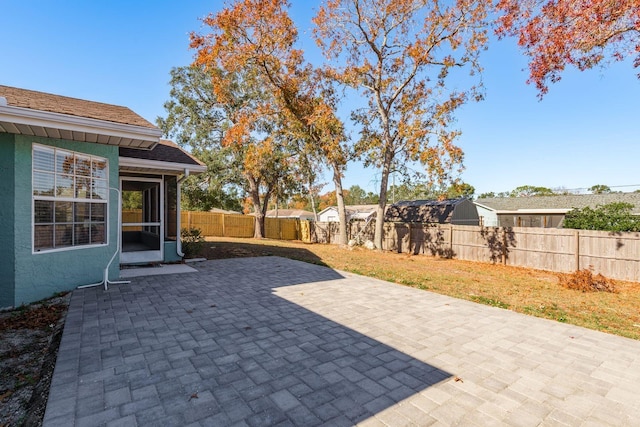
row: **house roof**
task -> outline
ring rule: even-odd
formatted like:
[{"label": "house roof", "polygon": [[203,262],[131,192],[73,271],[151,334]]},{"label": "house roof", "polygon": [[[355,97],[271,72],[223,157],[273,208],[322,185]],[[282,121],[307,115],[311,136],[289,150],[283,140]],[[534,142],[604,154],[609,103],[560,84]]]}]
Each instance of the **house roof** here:
[{"label": "house roof", "polygon": [[0,85],[0,96],[7,100],[7,105],[35,110],[44,111],[119,123],[152,128],[157,127],[126,107],[91,101],[36,91]]},{"label": "house roof", "polygon": [[243,213],[241,212],[229,210],[227,210],[219,208],[213,208],[208,211],[212,213],[227,214],[237,214],[242,215]]},{"label": "house roof", "polygon": [[126,107],[85,100],[30,90],[0,85],[0,131],[10,133],[63,139],[149,149],[156,145],[162,133],[157,127]]},{"label": "house roof", "polygon": [[313,218],[314,216],[313,212],[308,211],[300,209],[281,209],[275,210],[268,210],[266,213],[266,217],[273,217],[284,218],[303,218],[301,219]]},{"label": "house roof", "polygon": [[206,165],[176,144],[168,140],[160,140],[158,145],[151,150],[142,150],[123,147],[120,147],[119,152],[121,157],[127,157],[139,159],[161,161],[192,165],[199,165],[204,166]]},{"label": "house roof", "polygon": [[[371,205],[349,205],[345,206],[346,213],[349,218],[356,219],[365,219],[374,214],[375,214],[378,206],[376,203]],[[334,210],[337,212],[338,209],[337,206],[330,206],[319,212],[319,216],[320,215],[330,210]]]},{"label": "house roof", "polygon": [[504,211],[508,212],[513,211],[536,210],[541,213],[546,211],[551,212],[566,212],[575,208],[581,209],[587,207],[594,208],[599,205],[603,205],[616,202],[623,202],[633,204],[632,214],[640,214],[640,193],[609,193],[607,194],[592,194],[570,195],[544,196],[518,197],[494,198],[488,198],[478,199],[473,202],[477,205],[498,212]]},{"label": "house roof", "polygon": [[385,221],[394,222],[425,223],[447,223],[451,222],[451,218],[454,210],[457,205],[468,199],[460,198],[462,199],[428,200],[400,201],[389,206],[385,214]]},{"label": "house roof", "polygon": [[160,140],[158,144],[151,150],[142,150],[130,148],[120,147],[119,151],[120,159],[120,169],[130,172],[142,172],[157,171],[164,174],[168,171],[173,171],[177,173],[183,173],[186,168],[191,173],[200,173],[206,171],[206,165],[197,159],[173,142],[166,140]]}]

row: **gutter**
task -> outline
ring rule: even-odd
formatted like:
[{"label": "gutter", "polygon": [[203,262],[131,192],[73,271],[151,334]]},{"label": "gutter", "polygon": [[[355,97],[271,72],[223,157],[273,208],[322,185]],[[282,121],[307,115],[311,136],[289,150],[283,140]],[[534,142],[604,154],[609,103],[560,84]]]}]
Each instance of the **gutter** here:
[{"label": "gutter", "polygon": [[[103,120],[25,108],[5,105],[0,100],[0,122],[9,123],[15,125],[33,126],[66,131],[82,134],[91,134],[96,135],[96,141],[90,140],[84,142],[109,143],[105,141],[99,141],[98,136],[112,137],[135,141],[135,144],[122,144],[126,146],[142,149],[154,149],[163,133],[159,128],[111,122]],[[74,140],[85,140],[88,138],[70,138]],[[16,133],[29,135],[29,133],[18,132]]]},{"label": "gutter", "polygon": [[177,204],[176,208],[177,212],[177,242],[176,240],[177,248],[177,255],[183,258],[185,255],[182,250],[181,237],[181,184],[189,177],[190,173],[190,169],[184,168],[184,174],[181,178],[177,180]]}]

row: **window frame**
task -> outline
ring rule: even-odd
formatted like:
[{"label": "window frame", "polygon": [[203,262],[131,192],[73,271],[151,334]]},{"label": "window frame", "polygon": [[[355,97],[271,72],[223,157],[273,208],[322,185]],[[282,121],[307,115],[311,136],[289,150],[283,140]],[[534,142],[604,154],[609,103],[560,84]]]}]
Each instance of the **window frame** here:
[{"label": "window frame", "polygon": [[[53,146],[32,143],[31,162],[31,244],[32,254],[39,254],[100,247],[109,246],[109,213],[110,209],[109,184],[109,159],[105,157]],[[52,227],[51,234],[51,247],[36,248],[36,228],[40,225]],[[52,175],[52,184],[46,183],[52,186],[52,194],[44,195],[36,195],[37,185],[36,175],[42,176]],[[36,221],[36,206],[40,202],[51,203],[51,222]],[[63,226],[70,227],[71,232],[70,243],[66,245],[56,244],[56,230]],[[71,173],[59,170],[58,165],[58,159],[61,155],[72,156],[73,164]],[[36,155],[37,151],[50,153],[53,163],[41,168],[36,163]],[[87,243],[76,243],[76,227],[88,228]],[[96,225],[103,227],[103,237],[99,243],[92,243],[91,231]],[[89,170],[86,174],[77,170],[78,159],[88,161]],[[62,189],[57,184],[59,177],[66,179],[71,179],[71,187]],[[67,210],[67,220],[57,220],[60,207],[60,213],[65,206]],[[93,213],[94,205],[103,205],[97,216],[103,220],[96,220]],[[81,219],[79,216],[81,212],[76,210],[78,204],[83,204],[87,210]],[[96,173],[94,168],[94,163],[101,163],[105,166]],[[76,183],[77,178],[88,180],[81,184]],[[65,191],[66,195],[60,195],[59,191]],[[94,195],[102,196],[94,199]],[[69,195],[69,189],[73,194]]]}]

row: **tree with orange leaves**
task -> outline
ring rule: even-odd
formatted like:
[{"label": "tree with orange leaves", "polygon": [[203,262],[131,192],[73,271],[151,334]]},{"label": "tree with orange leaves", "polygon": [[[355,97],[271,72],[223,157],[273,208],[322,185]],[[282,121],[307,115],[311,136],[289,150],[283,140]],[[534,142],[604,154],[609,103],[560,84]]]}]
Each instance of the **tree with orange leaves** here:
[{"label": "tree with orange leaves", "polygon": [[[294,48],[297,40],[297,30],[288,14],[288,2],[284,0],[238,0],[219,12],[204,19],[204,24],[211,29],[211,34],[191,34],[191,47],[197,50],[197,63],[209,68],[221,68],[233,73],[243,69],[252,69],[254,82],[270,94],[269,102],[252,111],[272,116],[277,123],[282,134],[297,144],[302,158],[314,158],[327,164],[333,173],[340,215],[340,232],[342,243],[346,243],[346,219],[342,194],[342,175],[348,158],[343,125],[335,114],[335,96],[330,87],[323,84],[323,75],[304,62],[303,51]],[[224,87],[229,84],[222,74],[213,74],[214,87]]]},{"label": "tree with orange leaves", "polygon": [[630,56],[635,56],[634,67],[640,67],[640,0],[500,0],[497,5],[498,9],[502,14],[498,19],[497,35],[502,36],[514,36],[518,38],[518,43],[530,59],[529,65],[530,73],[528,83],[534,83],[541,97],[548,92],[548,83],[558,82],[566,66],[574,66],[581,70],[585,70],[610,60],[620,61]]},{"label": "tree with orange leaves", "polygon": [[[229,73],[219,69],[205,70],[203,66],[181,67],[172,71],[172,81],[171,100],[164,105],[168,113],[167,117],[158,120],[159,125],[168,136],[174,137],[181,146],[188,146],[206,160],[211,171],[207,173],[209,181],[195,186],[211,187],[213,183],[211,175],[224,179],[222,184],[241,186],[248,195],[256,217],[254,235],[258,239],[264,236],[264,218],[269,200],[275,194],[283,194],[298,186],[291,159],[291,146],[278,130],[277,125],[272,122],[272,116],[263,112],[269,101],[269,95],[264,93],[254,79],[254,75],[249,68],[236,73]],[[224,76],[229,85],[216,87],[211,84],[211,74]]]},{"label": "tree with orange leaves", "polygon": [[[352,116],[361,128],[361,138],[355,147],[369,163],[381,169],[380,191],[377,218],[384,218],[389,176],[392,170],[409,161],[417,161],[423,164],[432,177],[442,182],[449,180],[451,171],[462,163],[463,153],[453,142],[460,132],[449,130],[454,111],[470,98],[481,99],[480,88],[473,85],[465,89],[452,88],[447,84],[450,73],[456,69],[466,68],[473,74],[480,71],[478,57],[486,42],[486,15],[490,2],[466,0],[457,0],[445,3],[434,0],[326,0],[315,17],[314,37],[328,58],[336,60],[328,71],[334,79],[358,91],[367,101],[367,107],[353,112]],[[382,246],[383,221],[376,221],[374,243],[379,250]]]}]

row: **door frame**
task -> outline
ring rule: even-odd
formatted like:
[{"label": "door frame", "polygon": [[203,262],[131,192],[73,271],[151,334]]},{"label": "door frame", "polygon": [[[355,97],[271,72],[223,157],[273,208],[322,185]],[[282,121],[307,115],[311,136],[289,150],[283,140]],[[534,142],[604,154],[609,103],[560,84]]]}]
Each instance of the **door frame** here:
[{"label": "door frame", "polygon": [[[125,225],[130,226],[155,226],[159,227],[159,250],[124,252],[121,244],[120,253],[120,264],[134,264],[141,263],[162,262],[164,259],[164,234],[165,230],[164,205],[164,181],[163,177],[158,178],[140,177],[120,176],[120,206],[122,206],[123,186],[123,181],[138,182],[153,182],[158,183],[159,188],[158,207],[158,222],[123,223],[122,216],[122,207],[118,213],[119,219],[119,233],[123,233],[123,228]],[[143,207],[145,202],[143,201]]]}]

